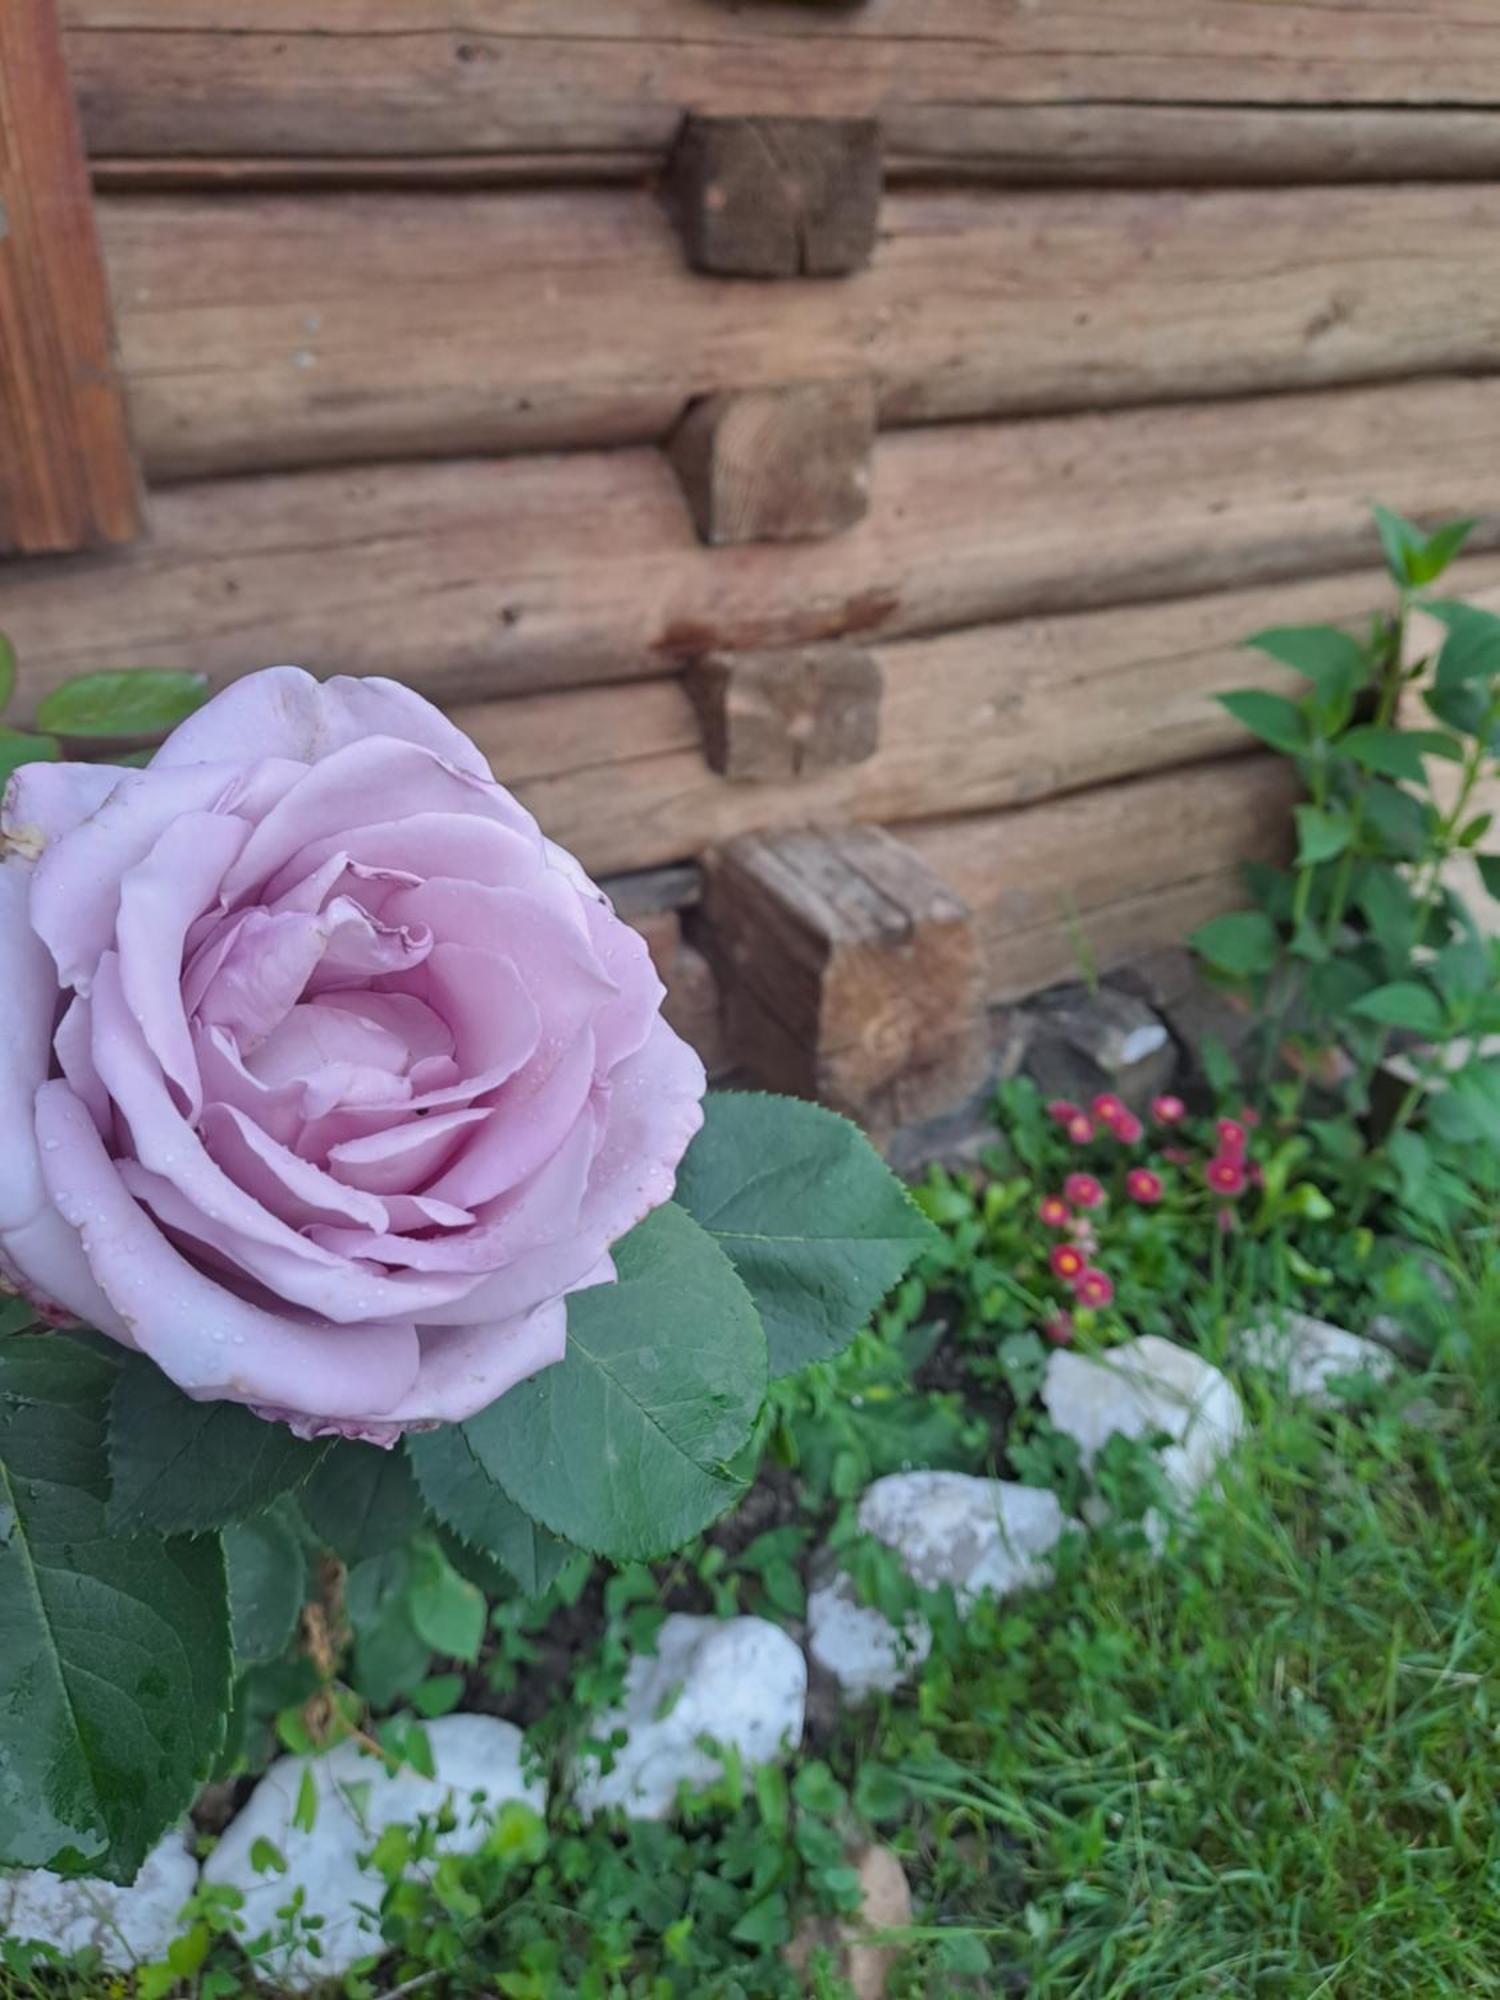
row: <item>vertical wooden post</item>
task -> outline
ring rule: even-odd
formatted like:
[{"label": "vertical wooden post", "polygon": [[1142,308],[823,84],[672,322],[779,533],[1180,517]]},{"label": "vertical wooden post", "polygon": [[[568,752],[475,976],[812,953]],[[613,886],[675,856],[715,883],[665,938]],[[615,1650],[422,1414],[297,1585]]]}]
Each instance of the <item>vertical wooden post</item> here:
[{"label": "vertical wooden post", "polygon": [[0,552],[37,553],[128,541],[140,531],[137,485],[114,360],[107,293],[93,218],[89,179],[52,0],[0,0]]}]

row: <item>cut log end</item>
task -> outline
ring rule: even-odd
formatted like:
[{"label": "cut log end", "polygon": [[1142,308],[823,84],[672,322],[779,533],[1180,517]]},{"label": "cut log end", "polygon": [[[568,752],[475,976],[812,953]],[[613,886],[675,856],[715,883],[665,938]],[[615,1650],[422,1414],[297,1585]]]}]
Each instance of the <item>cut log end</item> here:
[{"label": "cut log end", "polygon": [[866,265],[875,245],[882,185],[881,134],[877,120],[691,116],[686,123],[673,161],[672,180],[688,260],[698,270],[720,275],[775,279],[846,274]]},{"label": "cut log end", "polygon": [[712,655],[694,664],[687,682],[702,724],[705,759],[713,771],[737,783],[764,783],[799,779],[867,761],[878,749],[883,673],[874,655],[858,647],[830,643],[780,651]]},{"label": "cut log end", "polygon": [[710,860],[705,914],[727,987],[730,1052],[734,1062],[766,1085],[823,1101],[877,1132],[952,1108],[982,1081],[988,1052],[981,950],[969,910],[910,848],[875,828],[739,839]]},{"label": "cut log end", "polygon": [[666,447],[701,540],[712,546],[825,539],[853,527],[868,511],[876,420],[875,387],[868,377],[715,393],[691,403]]}]

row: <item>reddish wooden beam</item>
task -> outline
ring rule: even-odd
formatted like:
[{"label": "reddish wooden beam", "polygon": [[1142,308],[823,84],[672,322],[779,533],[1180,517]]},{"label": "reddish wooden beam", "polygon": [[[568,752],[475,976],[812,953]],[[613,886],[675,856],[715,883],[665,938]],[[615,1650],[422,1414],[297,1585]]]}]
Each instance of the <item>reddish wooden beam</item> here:
[{"label": "reddish wooden beam", "polygon": [[0,552],[39,553],[130,541],[141,529],[137,483],[114,359],[108,300],[94,224],[90,185],[52,0],[0,0]]}]

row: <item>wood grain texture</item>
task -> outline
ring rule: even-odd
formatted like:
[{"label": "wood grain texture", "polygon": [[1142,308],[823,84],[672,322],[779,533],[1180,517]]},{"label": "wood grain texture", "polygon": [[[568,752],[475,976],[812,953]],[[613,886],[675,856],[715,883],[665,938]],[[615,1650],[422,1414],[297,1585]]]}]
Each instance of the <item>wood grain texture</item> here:
[{"label": "wood grain texture", "polygon": [[692,398],[720,390],[871,374],[885,425],[1295,388],[1496,366],[1500,359],[1500,186],[1008,194],[978,189],[889,195],[873,268],[846,280],[751,287],[686,271],[670,220],[649,193],[626,189],[508,193],[180,196],[102,200],[99,209],[139,447],[152,480],[355,460],[657,441]]},{"label": "wood grain texture", "polygon": [[140,528],[134,470],[113,359],[108,301],[92,219],[92,197],[51,0],[7,0],[0,8],[0,553],[58,551],[129,540]]},{"label": "wood grain texture", "polygon": [[[1129,776],[1232,754],[1245,745],[1245,734],[1212,697],[1246,684],[1293,692],[1297,678],[1242,645],[1248,635],[1272,623],[1345,622],[1354,630],[1391,599],[1384,573],[1364,571],[1130,608],[985,626],[872,649],[883,680],[881,740],[871,756],[856,765],[746,786],[710,769],[689,694],[675,679],[465,706],[455,716],[551,834],[595,869],[649,867],[755,831],[850,820],[892,824],[934,815],[1015,806]],[[1500,592],[1500,563],[1478,557],[1455,571],[1455,587],[1474,595]]]},{"label": "wood grain texture", "polygon": [[889,0],[853,11],[711,0],[307,0],[66,0],[69,57],[79,82],[91,151],[108,154],[530,151],[667,147],[684,108],[717,114],[862,115],[899,106],[1103,100],[1211,104],[1494,105],[1500,97],[1500,14],[1480,0],[1052,0],[1040,7],[995,0]]},{"label": "wood grain texture", "polygon": [[846,531],[868,512],[870,484],[869,462],[877,426],[874,382],[862,378],[721,391],[692,402],[665,445],[702,541],[713,546],[815,540]]},{"label": "wood grain texture", "polygon": [[[1500,179],[1500,114],[1484,109],[1401,107],[1170,105],[1108,103],[1024,104],[1011,101],[986,105],[889,105],[884,114],[886,186],[968,182],[1017,187],[1057,185],[1189,187]],[[94,158],[95,187],[115,191],[192,189],[471,188],[649,183],[666,164],[662,152],[645,147],[629,150],[410,154],[192,155]]]},{"label": "wood grain texture", "polygon": [[989,1002],[1012,1000],[1092,969],[1102,972],[1151,947],[1179,942],[1196,924],[1247,901],[1238,870],[1246,860],[1285,861],[1290,850],[1297,782],[1283,760],[1259,756],[1112,785],[1017,811],[953,819],[903,829],[903,839],[971,907],[985,950]]},{"label": "wood grain texture", "polygon": [[851,645],[831,643],[769,652],[711,655],[690,667],[685,684],[700,723],[702,757],[711,771],[737,783],[760,784],[803,780],[865,762],[876,752],[880,737],[882,671],[872,652]]},{"label": "wood grain texture", "polygon": [[883,180],[880,125],[876,119],[703,117],[689,116],[673,154],[671,172],[673,206],[689,261],[697,271],[729,276],[782,279],[843,275],[864,267],[875,245]]},{"label": "wood grain texture", "polygon": [[697,542],[670,469],[654,450],[433,464],[204,483],[156,495],[151,540],[114,557],[6,565],[0,573],[0,626],[15,638],[31,702],[69,672],[110,664],[198,667],[219,680],[281,659],[320,672],[391,673],[444,700],[657,676],[711,650],[790,646],[825,637],[896,638],[1031,614],[1191,594],[1355,567],[1374,558],[1367,494],[1420,519],[1473,513],[1480,549],[1500,541],[1493,440],[1500,430],[1500,380],[1415,383],[1398,398],[1361,390],[983,426],[885,433],[875,447],[871,513],[847,535],[816,544],[707,550]]},{"label": "wood grain texture", "polygon": [[704,919],[708,952],[720,968],[730,1058],[764,1086],[823,1101],[876,1132],[950,1110],[982,1082],[988,1041],[980,951],[970,910],[911,849],[878,828],[847,828],[745,837],[711,856],[706,873]]}]

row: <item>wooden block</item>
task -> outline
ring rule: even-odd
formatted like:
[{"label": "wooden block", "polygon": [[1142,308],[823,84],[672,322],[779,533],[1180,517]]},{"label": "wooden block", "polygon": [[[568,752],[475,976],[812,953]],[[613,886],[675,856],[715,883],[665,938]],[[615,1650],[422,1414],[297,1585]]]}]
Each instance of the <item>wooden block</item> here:
[{"label": "wooden block", "polygon": [[669,1025],[698,1053],[710,1078],[724,1074],[731,1067],[724,1030],[719,981],[710,960],[692,944],[684,941],[676,953],[662,1011]]},{"label": "wooden block", "polygon": [[984,1072],[987,1042],[981,952],[970,910],[913,851],[877,828],[743,837],[709,860],[704,914],[724,985],[731,1058],[769,1086],[822,1100],[877,1131],[951,1108],[976,1086]]},{"label": "wooden block", "polygon": [[687,254],[695,268],[714,274],[764,278],[838,275],[858,270],[868,262],[875,243],[882,183],[881,129],[874,118],[689,117],[673,163],[673,179]]},{"label": "wooden block", "polygon": [[665,909],[651,912],[644,912],[630,919],[630,925],[644,938],[658,977],[666,984],[670,982],[676,957],[681,941],[681,921],[677,910]]},{"label": "wooden block", "polygon": [[737,782],[787,781],[861,763],[873,755],[878,745],[883,673],[874,655],[858,647],[830,643],[785,651],[711,655],[693,666],[687,683],[701,720],[705,755],[712,771]]},{"label": "wooden block", "polygon": [[114,371],[108,302],[93,221],[89,181],[51,0],[5,0],[0,9],[0,552],[53,552],[131,540],[139,530],[136,484],[120,391]]},{"label": "wooden block", "polygon": [[846,380],[719,392],[692,402],[667,444],[667,453],[680,481],[701,540],[712,546],[825,539],[853,527],[868,512],[876,415],[874,385],[867,377]]}]

